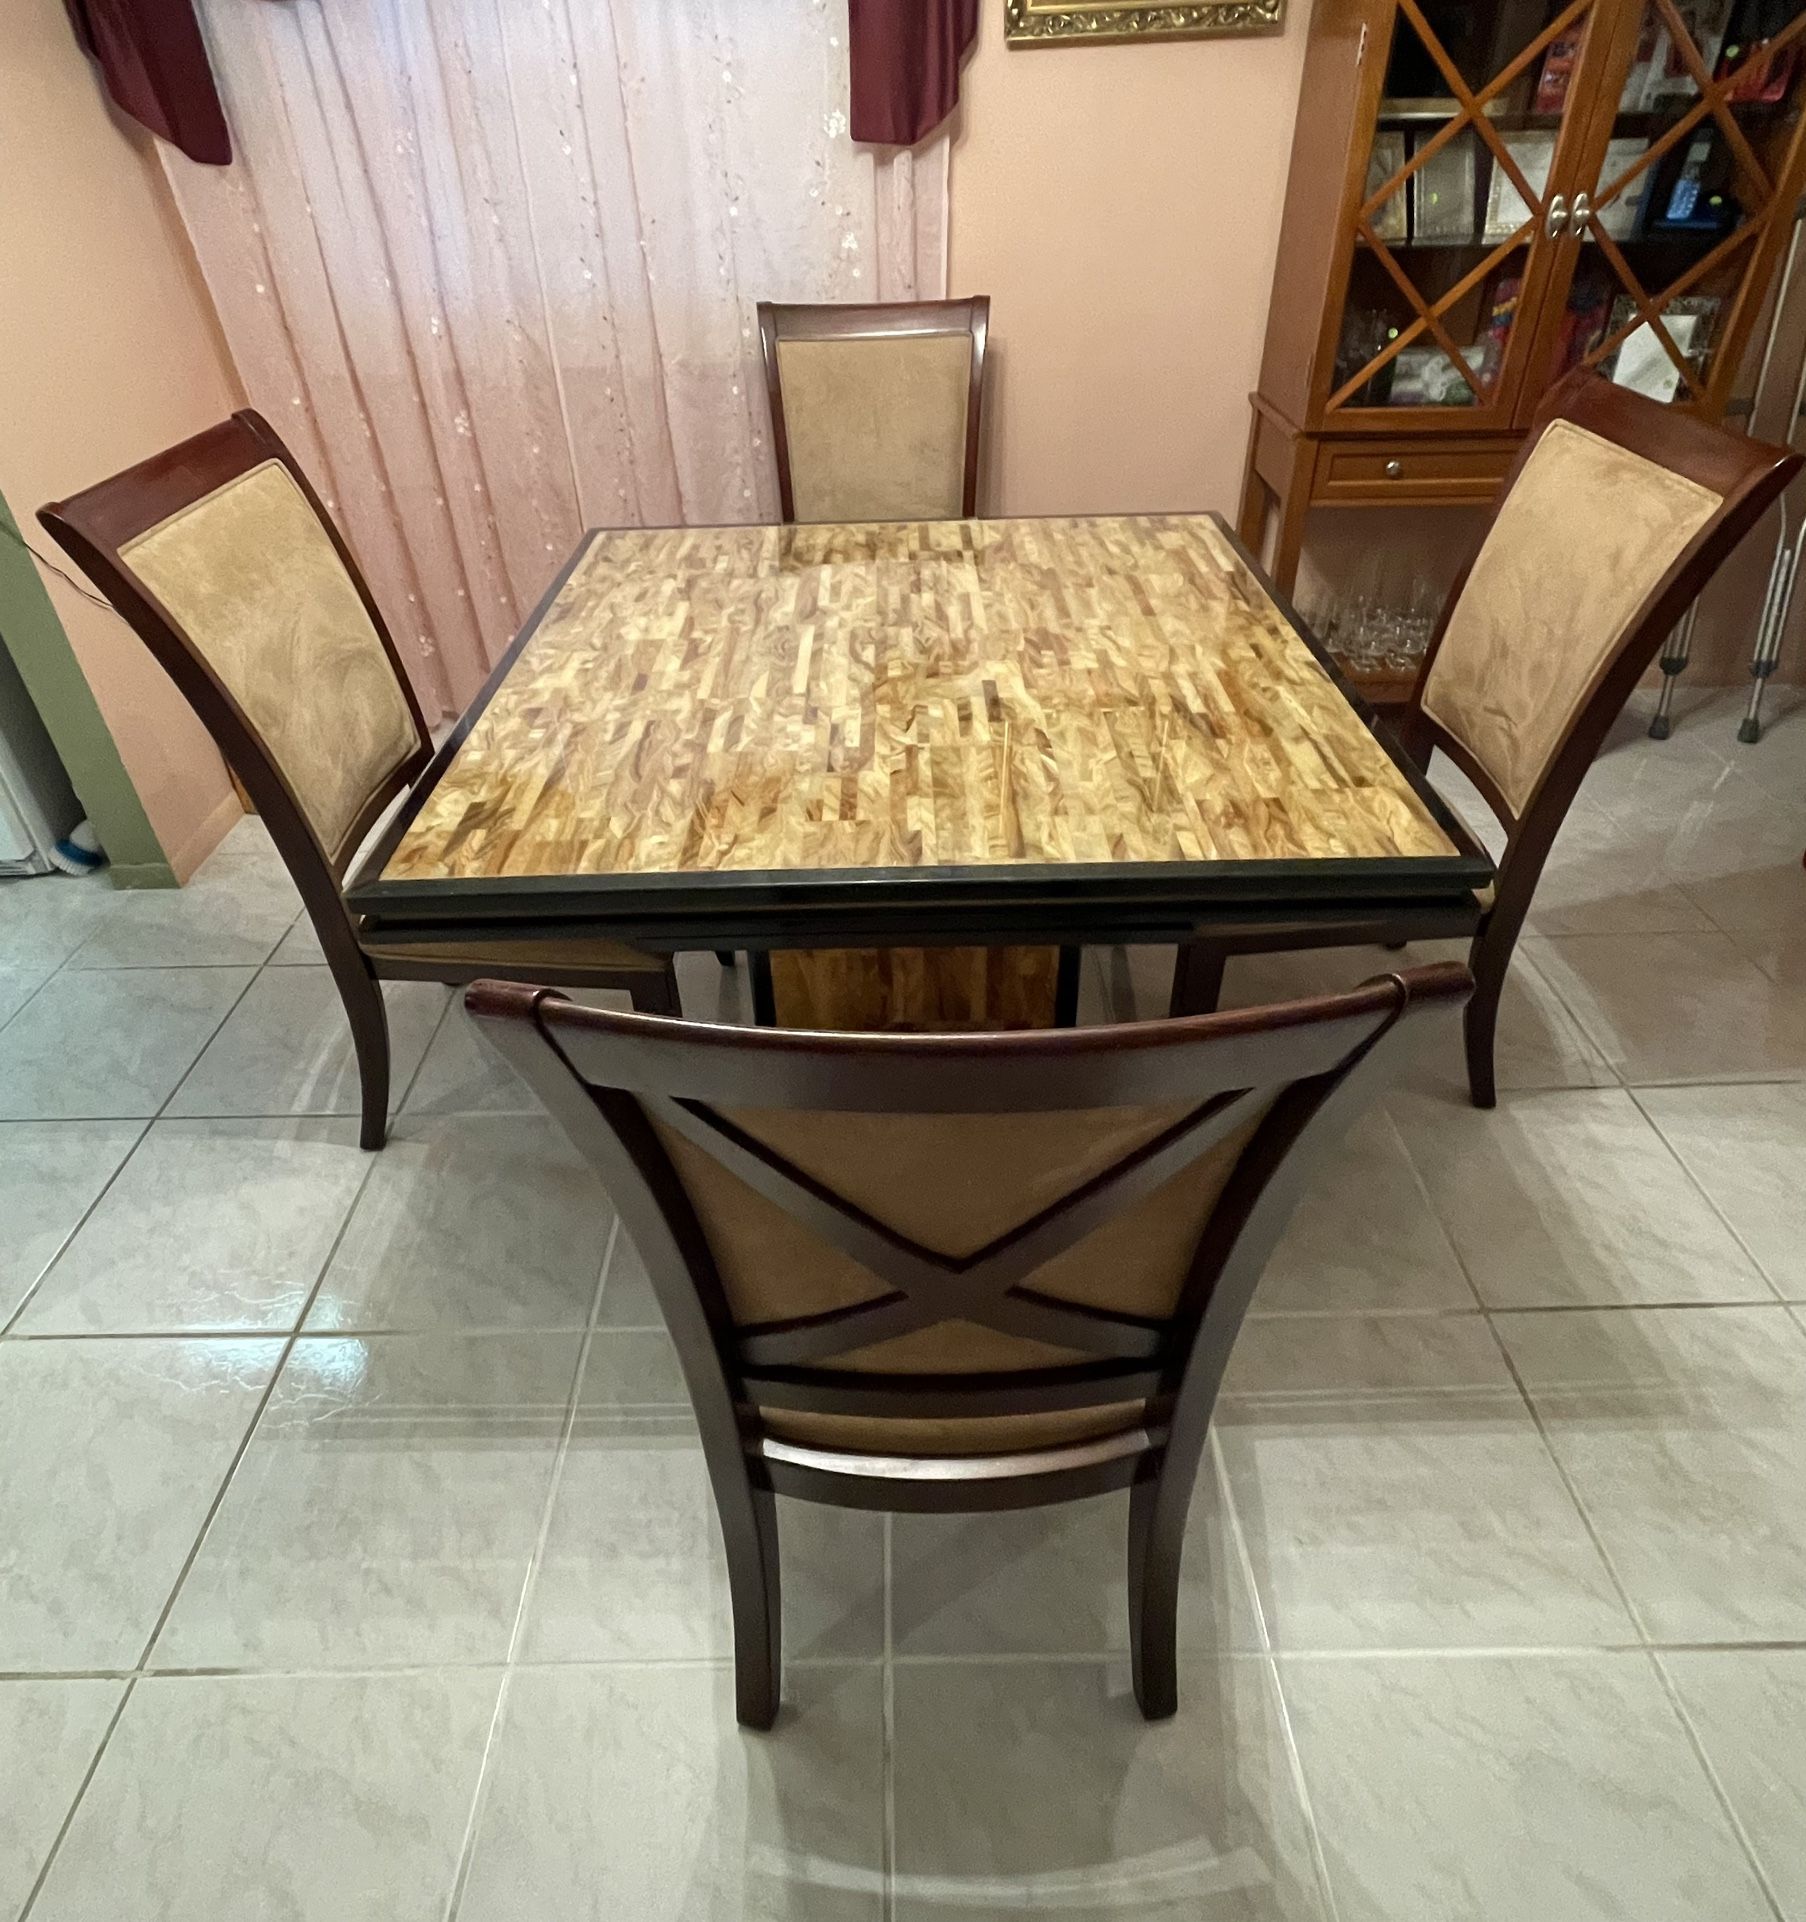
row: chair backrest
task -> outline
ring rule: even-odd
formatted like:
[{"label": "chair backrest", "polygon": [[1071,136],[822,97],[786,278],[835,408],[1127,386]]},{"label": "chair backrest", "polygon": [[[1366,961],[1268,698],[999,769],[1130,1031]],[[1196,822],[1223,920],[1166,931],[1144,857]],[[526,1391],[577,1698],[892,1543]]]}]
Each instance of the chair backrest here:
[{"label": "chair backrest", "polygon": [[982,296],[953,301],[867,305],[759,305],[758,312],[783,519],[802,523],[961,518],[975,515],[989,300]]},{"label": "chair backrest", "polygon": [[1799,458],[1580,372],[1552,389],[1507,478],[1478,551],[1449,598],[1404,726],[1420,744],[1442,747],[1470,777],[1509,829],[1537,822],[1533,840],[1550,840],[1604,735],[1664,638],[1725,558],[1798,470]]},{"label": "chair backrest", "polygon": [[380,813],[430,758],[430,737],[388,631],[346,546],[288,449],[260,415],[246,411],[62,502],[41,509],[40,521],[128,621],[197,712],[263,815],[298,881],[323,868],[335,894],[345,866]]},{"label": "chair backrest", "polygon": [[1128,1026],[989,1035],[850,1035],[720,1027],[590,1010],[547,990],[480,983],[466,997],[472,1012],[598,1170],[652,1279],[709,1446],[758,1457],[773,1485],[845,1501],[849,1484],[964,1485],[947,1506],[972,1505],[973,1485],[1070,1478],[1060,1494],[1119,1484],[1182,1424],[1201,1439],[1223,1365],[1259,1274],[1313,1157],[1397,1064],[1401,1034],[1422,1011],[1466,998],[1467,971],[1444,964],[1375,980],[1344,994],[1270,1007]]}]

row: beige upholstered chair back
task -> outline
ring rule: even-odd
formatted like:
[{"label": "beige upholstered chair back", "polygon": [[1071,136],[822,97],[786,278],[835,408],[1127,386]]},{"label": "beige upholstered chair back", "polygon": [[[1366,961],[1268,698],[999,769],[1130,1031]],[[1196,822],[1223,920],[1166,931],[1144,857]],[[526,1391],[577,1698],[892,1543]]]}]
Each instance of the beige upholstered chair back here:
[{"label": "beige upholstered chair back", "polygon": [[[724,1116],[744,1134],[891,1232],[939,1255],[968,1258],[1124,1161],[1184,1118],[1195,1104],[1174,1106],[999,1115],[741,1111]],[[891,1285],[723,1167],[706,1149],[659,1125],[657,1131],[707,1238],[734,1320],[740,1327],[820,1314],[880,1300]],[[1095,1231],[1033,1271],[1021,1285],[1060,1302],[1158,1320],[1171,1315],[1217,1197],[1269,1102],[1253,1105],[1230,1134],[1150,1195],[1106,1219]],[[934,1421],[763,1409],[768,1432],[790,1440],[857,1451],[956,1454],[1038,1447],[1119,1429],[1140,1417],[1136,1406]],[[850,1370],[923,1376],[1032,1369],[1084,1360],[1079,1352],[953,1315],[930,1326],[835,1354],[828,1365]]]},{"label": "beige upholstered chair back", "polygon": [[271,457],[119,545],[120,562],[162,605],[245,714],[293,792],[329,858],[336,863],[372,796],[423,743],[413,713],[392,661],[328,533],[284,463]]},{"label": "beige upholstered chair back", "polygon": [[894,308],[761,307],[761,327],[786,518],[802,523],[956,518],[973,512],[984,340],[984,302],[960,301]]},{"label": "beige upholstered chair back", "polygon": [[1722,495],[1566,418],[1547,425],[1502,503],[1452,611],[1420,694],[1423,713],[1461,743],[1491,778],[1514,817],[1522,815],[1575,720],[1632,634],[1638,612],[1681,554],[1724,504]]}]

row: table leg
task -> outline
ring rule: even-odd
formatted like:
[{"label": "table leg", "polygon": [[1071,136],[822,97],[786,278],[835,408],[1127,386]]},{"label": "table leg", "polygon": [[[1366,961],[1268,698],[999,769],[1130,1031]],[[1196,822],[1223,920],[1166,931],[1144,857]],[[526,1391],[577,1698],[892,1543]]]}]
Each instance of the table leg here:
[{"label": "table leg", "polygon": [[1227,956],[1220,950],[1196,943],[1180,945],[1176,956],[1169,1011],[1172,1017],[1206,1014],[1216,1011],[1220,997]]}]

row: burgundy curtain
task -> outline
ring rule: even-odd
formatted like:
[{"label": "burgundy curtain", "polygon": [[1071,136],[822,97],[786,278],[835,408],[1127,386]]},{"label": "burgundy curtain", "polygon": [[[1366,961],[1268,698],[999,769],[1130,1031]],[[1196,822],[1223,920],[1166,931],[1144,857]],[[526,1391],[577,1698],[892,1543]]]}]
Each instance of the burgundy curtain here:
[{"label": "burgundy curtain", "polygon": [[979,0],[849,0],[852,138],[862,142],[912,147],[939,126],[958,103],[960,66],[976,33]]},{"label": "burgundy curtain", "polygon": [[112,99],[121,109],[197,162],[225,165],[232,159],[230,138],[191,0],[66,0],[77,37],[100,68]]}]

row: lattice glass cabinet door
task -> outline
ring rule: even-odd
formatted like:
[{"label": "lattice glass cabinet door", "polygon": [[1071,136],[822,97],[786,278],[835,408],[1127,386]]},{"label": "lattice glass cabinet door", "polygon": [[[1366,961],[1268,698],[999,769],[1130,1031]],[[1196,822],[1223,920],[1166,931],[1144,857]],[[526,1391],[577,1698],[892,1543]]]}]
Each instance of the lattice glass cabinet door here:
[{"label": "lattice glass cabinet door", "polygon": [[1511,426],[1539,344],[1538,318],[1565,266],[1563,243],[1577,185],[1594,168],[1601,130],[1588,106],[1609,74],[1618,30],[1605,0],[1400,0],[1381,11],[1362,51],[1365,85],[1374,97],[1363,194],[1349,224],[1346,278],[1324,408],[1325,426],[1460,410],[1462,425],[1478,428]]},{"label": "lattice glass cabinet door", "polygon": [[1638,0],[1623,11],[1601,115],[1609,130],[1602,155],[1570,203],[1564,249],[1570,260],[1560,304],[1550,303],[1542,343],[1554,374],[1577,362],[1596,367],[1621,384],[1716,415],[1723,412],[1800,193],[1801,91],[1806,82],[1806,4],[1801,0]]}]

